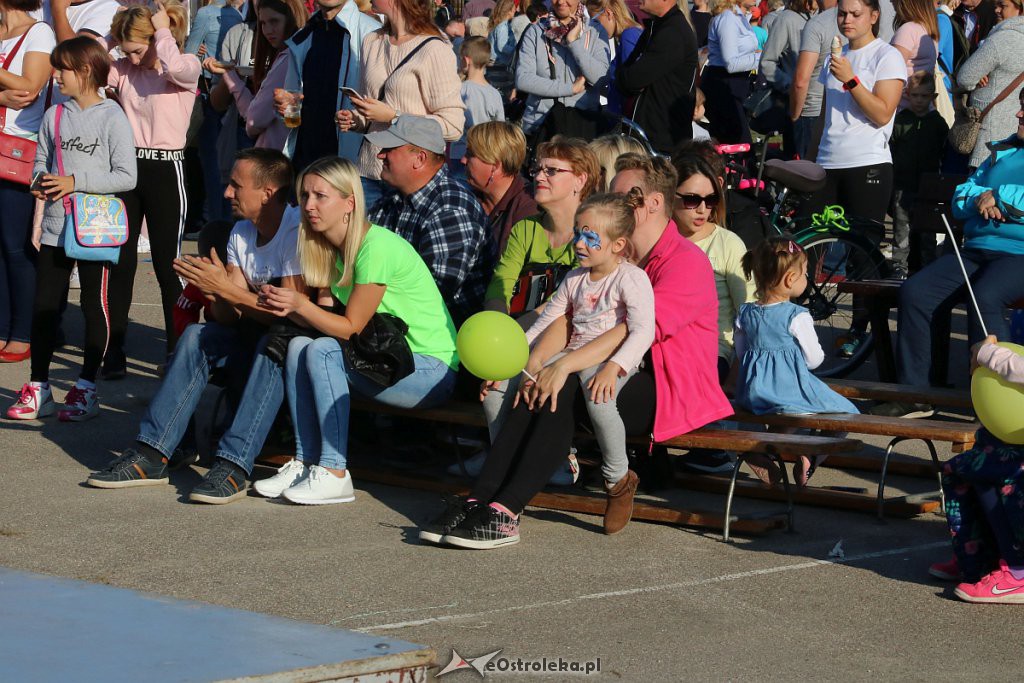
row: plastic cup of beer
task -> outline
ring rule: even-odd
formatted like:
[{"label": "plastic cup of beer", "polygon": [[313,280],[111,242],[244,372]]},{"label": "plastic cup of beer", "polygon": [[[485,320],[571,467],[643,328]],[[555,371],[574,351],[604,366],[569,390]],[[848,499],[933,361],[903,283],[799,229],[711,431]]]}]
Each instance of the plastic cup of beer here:
[{"label": "plastic cup of beer", "polygon": [[285,107],[283,117],[285,126],[289,128],[298,128],[301,124],[301,113],[302,107],[300,90],[288,90],[287,92],[291,99],[290,103]]}]

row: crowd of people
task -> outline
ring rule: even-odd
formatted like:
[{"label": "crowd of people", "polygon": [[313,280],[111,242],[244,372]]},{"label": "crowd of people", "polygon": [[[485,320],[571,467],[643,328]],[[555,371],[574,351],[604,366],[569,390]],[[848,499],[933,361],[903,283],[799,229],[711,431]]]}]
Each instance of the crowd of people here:
[{"label": "crowd of people", "polygon": [[[480,397],[491,444],[473,463],[471,495],[449,503],[420,533],[425,542],[480,550],[518,543],[521,513],[533,496],[569,464],[577,419],[589,422],[601,450],[606,534],[619,533],[630,520],[638,479],[626,450],[627,436],[647,436],[653,443],[726,419],[736,407],[758,414],[858,411],[810,372],[830,353],[852,354],[868,329],[859,314],[840,349],[821,349],[809,311],[792,302],[807,289],[808,255],[787,235],[747,247],[728,225],[726,169],[715,145],[781,135],[781,157],[817,160],[826,183],[803,207],[809,214],[838,203],[861,220],[853,227],[880,246],[887,215],[893,218],[891,274],[904,279],[899,316],[900,380],[928,384],[933,316],[957,303],[964,289],[955,257],[912,235],[910,212],[926,173],[969,172],[952,199],[956,217],[966,222],[963,254],[988,331],[1007,338],[1006,308],[1024,294],[1014,273],[1024,255],[1024,89],[1024,17],[1018,0],[720,0],[690,4],[682,0],[473,0],[462,7],[440,0],[214,0],[202,8],[177,2],[0,0],[0,143],[33,151],[34,159],[0,158],[0,362],[30,361],[29,377],[5,415],[13,420],[85,421],[101,414],[98,384],[124,378],[135,341],[127,334],[140,242],[149,246],[161,298],[168,361],[133,442],[86,484],[107,489],[166,484],[170,467],[194,461],[196,408],[213,372],[223,376],[232,417],[214,447],[211,467],[188,498],[223,505],[247,495],[255,461],[283,406],[294,430],[296,458],[251,486],[259,495],[311,506],[349,502],[356,496],[348,468],[352,397],[403,408],[434,407],[455,398]],[[964,600],[1024,602],[1024,526],[1018,512],[1024,450],[997,442],[984,433],[978,449],[947,464],[946,484],[956,560],[932,571],[957,580]],[[520,323],[532,348],[522,375],[480,386],[460,365],[455,336],[462,323],[482,309],[510,314]],[[86,322],[80,376],[58,404],[48,378],[74,273]],[[1019,382],[1024,372],[972,319],[973,359]],[[93,253],[80,236],[94,216],[78,206],[99,207],[124,238]],[[931,414],[930,405],[890,403],[872,410],[901,418]],[[794,466],[794,481],[805,487],[822,459],[804,456]],[[776,463],[752,460],[752,469],[769,487],[781,478]],[[952,145],[967,117],[977,133],[968,150]],[[623,116],[640,128],[642,141],[614,132]],[[182,254],[185,233],[197,232],[199,254]],[[729,462],[723,453],[693,453],[714,468]]]}]

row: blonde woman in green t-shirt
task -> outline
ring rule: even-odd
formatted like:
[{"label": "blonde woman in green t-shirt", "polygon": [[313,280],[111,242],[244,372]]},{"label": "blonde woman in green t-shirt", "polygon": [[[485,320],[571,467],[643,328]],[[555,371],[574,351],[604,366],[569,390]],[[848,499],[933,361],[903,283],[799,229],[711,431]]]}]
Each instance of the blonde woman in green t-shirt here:
[{"label": "blonde woman in green t-shirt", "polygon": [[[359,173],[350,161],[331,156],[314,162],[300,175],[297,184],[302,215],[297,247],[303,274],[309,287],[318,291],[315,301],[281,288],[265,287],[260,297],[266,309],[312,331],[311,337],[298,337],[289,343],[284,380],[296,436],[296,457],[272,477],[253,485],[260,495],[313,505],[348,502],[354,499],[352,479],[346,468],[350,394],[404,408],[431,407],[447,401],[454,387],[458,366],[454,326],[431,274],[421,257],[406,240],[382,227],[367,223]],[[413,354],[415,371],[387,388],[352,370],[338,343],[359,333],[377,311],[401,318],[409,328],[405,337]],[[337,301],[346,306],[342,315],[329,310]]]}]

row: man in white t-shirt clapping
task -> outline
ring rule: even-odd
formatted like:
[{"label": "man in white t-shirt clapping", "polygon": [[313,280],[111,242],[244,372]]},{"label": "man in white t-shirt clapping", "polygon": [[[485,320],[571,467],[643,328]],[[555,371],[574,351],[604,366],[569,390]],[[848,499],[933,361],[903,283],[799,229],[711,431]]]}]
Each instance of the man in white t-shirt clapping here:
[{"label": "man in white t-shirt clapping", "polygon": [[215,254],[177,258],[174,269],[185,280],[199,289],[212,303],[208,323],[190,325],[179,339],[165,377],[142,420],[135,443],[107,468],[91,475],[86,483],[97,488],[124,488],[168,483],[168,460],[183,437],[213,368],[225,368],[234,379],[248,378],[231,426],[218,443],[213,466],[189,496],[190,501],[218,504],[227,503],[245,496],[248,476],[285,396],[281,366],[272,362],[254,362],[268,345],[268,328],[280,320],[259,307],[258,291],[266,283],[306,292],[296,251],[300,217],[299,209],[286,204],[294,178],[289,160],[278,150],[255,148],[239,152],[225,196],[238,220],[229,236],[226,266]]}]

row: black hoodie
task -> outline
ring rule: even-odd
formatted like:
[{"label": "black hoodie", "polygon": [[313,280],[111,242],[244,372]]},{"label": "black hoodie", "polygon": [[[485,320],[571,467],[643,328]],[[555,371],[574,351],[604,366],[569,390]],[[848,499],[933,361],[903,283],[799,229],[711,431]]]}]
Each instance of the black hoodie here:
[{"label": "black hoodie", "polygon": [[644,31],[631,55],[616,71],[615,80],[618,88],[627,97],[636,97],[636,106],[624,112],[643,128],[656,151],[669,154],[679,143],[692,138],[692,120],[694,109],[694,86],[698,61],[696,36],[678,7],[673,7],[663,16],[646,18]]}]

